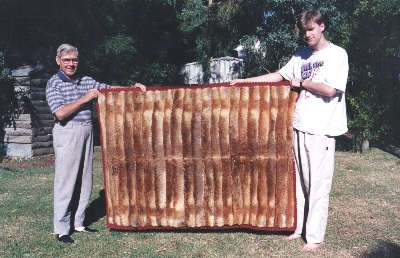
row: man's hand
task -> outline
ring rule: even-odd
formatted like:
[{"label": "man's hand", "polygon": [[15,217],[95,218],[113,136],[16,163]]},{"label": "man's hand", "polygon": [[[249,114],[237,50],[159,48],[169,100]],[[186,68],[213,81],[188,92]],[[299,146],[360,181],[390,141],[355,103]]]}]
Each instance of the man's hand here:
[{"label": "man's hand", "polygon": [[129,88],[139,88],[142,90],[140,91],[146,92],[146,86],[140,83],[136,83],[136,84],[128,86],[110,86],[110,89],[121,89],[126,88],[124,89]]},{"label": "man's hand", "polygon": [[131,87],[138,88],[139,88],[144,92],[146,92],[146,86],[140,83],[137,83]]},{"label": "man's hand", "polygon": [[100,95],[100,92],[96,89],[92,89],[88,90],[88,91],[84,97],[85,102],[89,102],[96,98]]},{"label": "man's hand", "polygon": [[245,79],[235,79],[231,81],[230,84],[230,85],[234,85],[238,83],[242,83],[245,82]]}]

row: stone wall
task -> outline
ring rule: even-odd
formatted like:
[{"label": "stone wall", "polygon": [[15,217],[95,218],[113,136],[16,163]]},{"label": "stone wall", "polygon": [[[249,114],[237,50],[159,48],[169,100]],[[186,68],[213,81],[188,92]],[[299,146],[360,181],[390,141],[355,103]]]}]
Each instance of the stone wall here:
[{"label": "stone wall", "polygon": [[[53,116],[46,100],[45,90],[49,74],[45,73],[39,74],[35,73],[35,68],[25,67],[12,71],[12,75],[14,79],[14,89],[18,97],[19,106],[16,113],[15,123],[16,127],[10,127],[5,129],[6,133],[2,152],[4,156],[13,157],[35,157],[54,153],[52,138],[52,129],[54,125]],[[35,74],[34,79],[30,76]]]}]

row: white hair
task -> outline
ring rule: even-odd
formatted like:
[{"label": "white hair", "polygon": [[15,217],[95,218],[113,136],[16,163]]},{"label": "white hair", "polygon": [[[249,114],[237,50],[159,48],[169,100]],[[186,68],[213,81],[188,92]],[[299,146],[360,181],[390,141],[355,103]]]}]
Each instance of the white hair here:
[{"label": "white hair", "polygon": [[71,52],[76,52],[78,56],[79,55],[78,50],[76,47],[70,44],[62,44],[57,50],[57,56],[60,57],[64,54]]}]

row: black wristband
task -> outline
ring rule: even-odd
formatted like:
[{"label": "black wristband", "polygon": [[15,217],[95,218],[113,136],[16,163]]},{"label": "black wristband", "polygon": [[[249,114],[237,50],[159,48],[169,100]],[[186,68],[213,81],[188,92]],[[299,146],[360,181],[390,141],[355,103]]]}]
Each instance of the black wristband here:
[{"label": "black wristband", "polygon": [[302,78],[300,81],[300,88],[304,88],[302,84],[303,84],[304,80]]}]

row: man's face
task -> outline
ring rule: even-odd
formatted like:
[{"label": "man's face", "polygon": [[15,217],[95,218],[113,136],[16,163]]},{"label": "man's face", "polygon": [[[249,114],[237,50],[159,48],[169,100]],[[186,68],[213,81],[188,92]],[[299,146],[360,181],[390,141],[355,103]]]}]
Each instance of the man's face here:
[{"label": "man's face", "polygon": [[306,42],[307,44],[313,48],[315,48],[318,44],[323,36],[323,32],[325,28],[324,22],[319,25],[316,23],[312,21],[301,31],[303,38]]},{"label": "man's face", "polygon": [[63,54],[62,54],[61,58],[57,56],[56,59],[57,64],[60,66],[60,70],[70,79],[74,79],[74,74],[76,73],[78,66],[79,61],[77,52],[74,51]]}]

